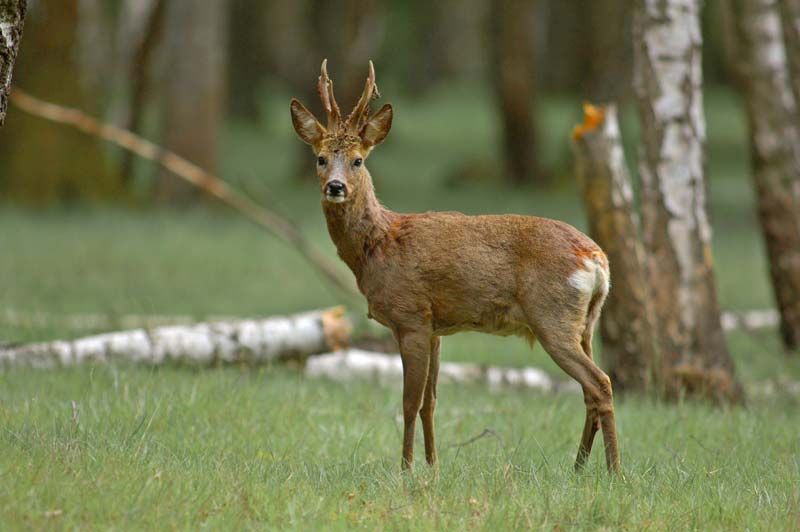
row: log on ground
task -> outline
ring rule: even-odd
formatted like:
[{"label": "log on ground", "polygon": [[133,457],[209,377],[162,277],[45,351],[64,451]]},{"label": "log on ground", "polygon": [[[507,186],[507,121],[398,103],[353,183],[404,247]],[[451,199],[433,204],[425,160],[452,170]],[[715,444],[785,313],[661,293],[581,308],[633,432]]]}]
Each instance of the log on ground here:
[{"label": "log on ground", "polygon": [[348,344],[351,326],[342,306],[283,317],[200,323],[186,326],[167,326],[148,329],[143,328],[97,335],[66,341],[57,341],[24,345],[0,349],[0,365],[24,365],[39,368],[70,366],[86,363],[103,363],[117,360],[151,364],[161,364],[169,361],[203,365],[219,363],[244,363],[259,364],[287,358],[299,358],[342,348]]},{"label": "log on ground", "polygon": [[[381,382],[402,382],[403,376],[402,362],[399,355],[373,352],[356,349],[348,349],[311,357],[306,361],[305,375],[312,378],[327,378],[332,380],[343,381],[362,379],[369,379]],[[562,382],[554,380],[542,370],[530,367],[520,368],[506,368],[465,363],[445,362],[440,365],[439,382],[487,384],[490,388],[513,387],[553,391],[565,389],[577,391],[580,387],[572,381]]]}]

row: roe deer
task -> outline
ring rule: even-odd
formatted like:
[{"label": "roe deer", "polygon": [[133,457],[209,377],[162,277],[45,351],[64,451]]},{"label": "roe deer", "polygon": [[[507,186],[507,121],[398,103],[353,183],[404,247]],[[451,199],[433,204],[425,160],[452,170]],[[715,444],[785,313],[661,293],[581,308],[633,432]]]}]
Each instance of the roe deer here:
[{"label": "roe deer", "polygon": [[369,316],[392,330],[399,345],[404,372],[403,393],[404,429],[402,467],[412,468],[416,414],[421,416],[427,463],[436,464],[434,417],[441,336],[467,330],[524,337],[533,345],[536,339],[563,370],[582,385],[587,415],[575,465],[579,469],[588,457],[597,429],[602,427],[608,470],[617,471],[619,463],[610,378],[594,363],[592,356],[592,332],[609,289],[609,270],[605,253],[588,237],[564,222],[531,216],[509,215],[468,216],[457,212],[397,213],[383,207],[376,197],[370,175],[364,163],[373,148],[385,139],[392,125],[393,109],[388,103],[370,115],[370,101],[378,95],[372,62],[362,95],[350,115],[343,119],[323,60],[317,87],[327,116],[326,128],[296,98],[291,101],[292,122],[299,137],[312,148],[316,158],[324,213],[330,235],[341,258],[354,273],[359,289],[368,300]]}]

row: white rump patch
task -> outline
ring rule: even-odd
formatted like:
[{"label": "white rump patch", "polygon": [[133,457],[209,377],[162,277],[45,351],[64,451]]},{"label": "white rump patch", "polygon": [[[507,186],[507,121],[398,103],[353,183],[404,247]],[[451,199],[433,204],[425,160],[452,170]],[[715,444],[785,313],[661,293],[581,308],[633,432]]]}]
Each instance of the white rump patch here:
[{"label": "white rump patch", "polygon": [[609,288],[609,279],[601,265],[594,261],[589,259],[584,259],[584,268],[580,268],[573,272],[568,279],[568,284],[572,286],[581,292],[588,293],[592,293],[600,291],[607,292]]}]

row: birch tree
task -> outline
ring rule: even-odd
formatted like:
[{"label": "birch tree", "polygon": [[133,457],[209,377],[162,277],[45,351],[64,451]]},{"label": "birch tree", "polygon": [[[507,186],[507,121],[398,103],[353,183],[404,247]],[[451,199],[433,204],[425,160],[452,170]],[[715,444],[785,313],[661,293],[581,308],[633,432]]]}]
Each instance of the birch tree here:
[{"label": "birch tree", "polygon": [[25,0],[0,0],[0,127],[4,124],[5,117],[8,106],[8,95],[11,85],[13,68],[23,31],[23,24],[27,6]]},{"label": "birch tree", "polygon": [[738,84],[745,101],[749,125],[752,167],[752,174],[757,194],[758,214],[768,253],[773,291],[781,317],[780,330],[784,345],[788,349],[800,349],[800,117],[792,90],[786,50],[784,44],[778,3],[773,0],[730,0],[727,6],[731,8]]},{"label": "birch tree", "polygon": [[645,255],[640,236],[639,220],[634,203],[633,190],[622,146],[616,110],[614,106],[600,108],[588,104],[584,107],[585,121],[573,130],[573,147],[575,154],[577,180],[581,186],[591,236],[605,251],[612,266],[611,277],[612,286],[601,317],[600,327],[603,343],[603,363],[616,388],[647,390],[660,378],[653,310],[648,282]]},{"label": "birch tree", "polygon": [[658,337],[665,391],[669,396],[706,395],[721,401],[738,401],[742,394],[724,338],[716,293],[711,248],[711,229],[706,209],[706,185],[704,179],[705,120],[703,115],[701,54],[702,40],[699,21],[700,0],[638,0],[634,20],[634,45],[635,49],[634,82],[642,131],[640,170],[642,182],[642,216],[644,244],[650,258],[648,268],[659,332]]}]

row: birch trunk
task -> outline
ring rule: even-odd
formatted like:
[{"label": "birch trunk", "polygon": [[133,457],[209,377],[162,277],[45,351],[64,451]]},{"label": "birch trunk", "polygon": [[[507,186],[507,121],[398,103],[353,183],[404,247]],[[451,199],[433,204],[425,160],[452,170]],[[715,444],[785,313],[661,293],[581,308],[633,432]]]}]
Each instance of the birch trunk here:
[{"label": "birch trunk", "polygon": [[781,317],[780,330],[784,345],[788,349],[800,349],[800,116],[792,90],[778,4],[773,0],[731,0],[728,5],[732,10],[736,48],[738,83],[745,100],[749,124],[752,167],[752,174],[757,194],[759,219],[768,252],[773,291]]},{"label": "birch trunk", "polygon": [[168,326],[149,329],[138,329],[97,335],[69,341],[57,341],[0,349],[0,365],[24,365],[40,368],[77,365],[84,363],[102,363],[118,360],[156,364],[171,361],[194,364],[205,364],[243,362],[255,364],[288,358],[301,357],[343,348],[348,342],[351,327],[342,307],[321,311],[316,311],[292,316],[253,320],[211,322],[187,326]]},{"label": "birch trunk", "polygon": [[788,63],[789,68],[792,80],[792,85],[795,101],[800,106],[800,0],[783,0],[779,2],[783,27],[782,29]]},{"label": "birch trunk", "polygon": [[577,179],[581,186],[591,236],[606,252],[612,266],[611,277],[612,289],[605,304],[601,318],[601,332],[603,343],[602,358],[616,389],[648,389],[659,376],[653,308],[648,285],[645,254],[639,235],[639,221],[635,208],[632,187],[620,137],[616,107],[599,108],[586,104],[584,124],[575,128],[573,135]]},{"label": "birch trunk", "polygon": [[[306,361],[305,374],[313,378],[328,378],[333,380],[346,381],[356,379],[372,379],[382,382],[393,382],[402,383],[403,371],[401,357],[397,354],[378,353],[356,349],[349,349],[312,357]],[[505,368],[463,363],[444,362],[440,365],[439,382],[484,384],[492,388],[513,387],[554,391],[564,389],[579,390],[578,384],[571,381],[563,383],[557,383],[543,371],[537,368]]]},{"label": "birch trunk", "polygon": [[4,124],[5,117],[8,106],[8,93],[11,87],[12,73],[23,31],[23,27],[27,4],[26,0],[0,0],[0,127]]},{"label": "birch trunk", "polygon": [[667,395],[673,397],[687,395],[708,396],[720,401],[740,401],[743,391],[734,374],[734,366],[725,343],[716,293],[711,250],[711,228],[706,211],[706,186],[704,180],[704,157],[705,127],[702,99],[701,35],[699,22],[700,0],[638,0],[634,23],[634,88],[637,96],[642,133],[640,172],[642,179],[642,213],[644,244],[649,256],[648,268],[659,332],[659,350],[662,362],[660,371]]}]

